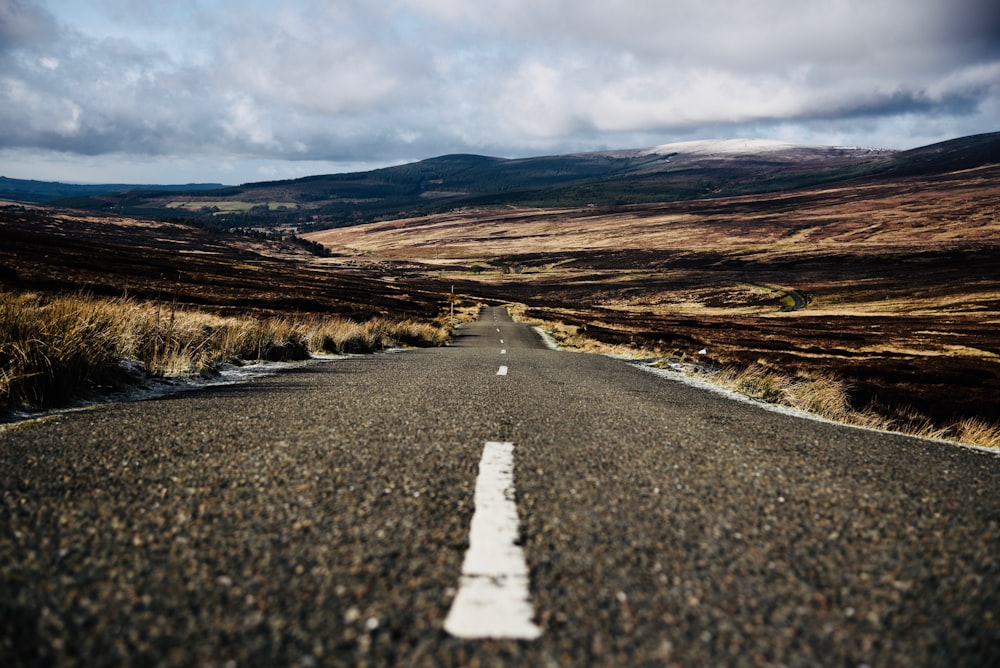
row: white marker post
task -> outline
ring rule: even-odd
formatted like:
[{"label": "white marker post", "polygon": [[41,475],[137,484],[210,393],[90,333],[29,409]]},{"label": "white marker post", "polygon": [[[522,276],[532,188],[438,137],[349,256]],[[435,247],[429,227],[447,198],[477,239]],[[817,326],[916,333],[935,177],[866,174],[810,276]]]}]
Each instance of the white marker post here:
[{"label": "white marker post", "polygon": [[451,291],[448,298],[450,303],[450,323],[453,328],[455,324],[455,319],[454,314],[455,304],[458,298],[455,292],[454,285],[451,286]]},{"label": "white marker post", "polygon": [[542,630],[532,622],[533,610],[530,600],[528,570],[523,551],[518,544],[518,524],[513,477],[513,442],[487,442],[482,455],[475,491],[475,509],[471,522],[468,547],[463,564],[458,591],[444,623],[445,630],[453,636],[468,639],[495,638],[533,640],[541,636]]}]

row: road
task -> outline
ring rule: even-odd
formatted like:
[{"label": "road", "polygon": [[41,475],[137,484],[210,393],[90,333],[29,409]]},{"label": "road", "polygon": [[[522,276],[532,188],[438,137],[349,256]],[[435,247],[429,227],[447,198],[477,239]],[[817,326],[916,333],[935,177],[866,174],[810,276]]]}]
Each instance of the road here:
[{"label": "road", "polygon": [[[367,356],[309,366],[245,384],[103,407],[0,432],[0,665],[540,665],[925,665],[980,666],[1000,663],[1000,456],[966,448],[789,417],[663,379],[608,357],[547,350],[532,331],[498,310],[487,310],[447,348]],[[466,635],[444,624],[460,590],[476,580],[470,527],[480,493],[516,508],[508,561],[491,580],[517,584],[518,558],[527,572],[526,587],[513,595],[529,611],[510,637],[478,637],[504,634],[460,609]],[[512,480],[488,480],[486,458],[512,452]]]}]

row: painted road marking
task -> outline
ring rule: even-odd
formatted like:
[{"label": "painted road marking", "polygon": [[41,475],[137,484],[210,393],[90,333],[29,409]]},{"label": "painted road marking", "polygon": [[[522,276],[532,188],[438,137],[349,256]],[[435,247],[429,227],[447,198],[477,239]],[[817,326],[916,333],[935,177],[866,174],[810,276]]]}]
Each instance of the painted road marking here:
[{"label": "painted road marking", "polygon": [[503,355],[507,353],[507,350],[505,349],[501,349],[500,352],[501,355]]},{"label": "painted road marking", "polygon": [[503,344],[504,342],[504,340],[502,339],[500,339],[500,343]]},{"label": "painted road marking", "polygon": [[518,523],[513,476],[513,442],[486,442],[481,458],[474,496],[475,508],[470,526],[469,545],[464,559],[458,591],[444,623],[445,631],[458,638],[507,638],[532,640],[541,636],[542,630],[532,622],[533,610],[530,598],[528,578],[529,574],[523,551],[518,544]]},{"label": "painted road marking", "polygon": [[501,376],[506,376],[508,373],[508,367],[504,365],[501,365],[498,370],[496,374],[496,375]]}]

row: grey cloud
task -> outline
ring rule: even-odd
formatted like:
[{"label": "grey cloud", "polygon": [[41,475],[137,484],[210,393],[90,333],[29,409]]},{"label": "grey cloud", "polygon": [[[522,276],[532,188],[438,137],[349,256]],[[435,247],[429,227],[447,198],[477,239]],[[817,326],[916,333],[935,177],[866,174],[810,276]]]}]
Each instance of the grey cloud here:
[{"label": "grey cloud", "polygon": [[52,46],[40,52],[23,54],[0,79],[0,98],[4,103],[0,112],[0,146],[32,146],[92,155],[110,151],[161,152],[183,137],[185,127],[197,122],[203,111],[192,100],[192,88],[201,87],[200,78],[171,69],[165,55],[146,51],[125,40],[102,40],[91,42],[77,40]]},{"label": "grey cloud", "polygon": [[117,38],[94,36],[23,0],[0,0],[0,148],[29,147],[96,155],[113,152],[140,155],[199,154],[292,160],[396,161],[455,151],[486,152],[504,155],[629,146],[629,142],[660,143],[701,131],[714,135],[781,132],[823,137],[824,127],[836,128],[837,137],[878,125],[909,135],[981,126],[1000,103],[997,12],[974,0],[845,0],[838,2],[695,0],[689,2],[578,0],[498,0],[488,6],[461,0],[325,1],[235,3],[163,3],[150,0],[92,0],[122,26]]},{"label": "grey cloud", "polygon": [[55,21],[51,14],[39,7],[20,0],[0,0],[0,53],[13,48],[28,46],[38,43],[51,40],[56,33],[56,26]]},{"label": "grey cloud", "polygon": [[[853,115],[944,112],[971,108],[997,91],[981,82],[961,91],[936,92],[942,79],[962,79],[963,70],[985,53],[969,50],[970,36],[991,36],[990,22],[970,19],[983,6],[977,0],[896,2],[892,0],[803,3],[793,0],[752,3],[718,0],[694,2],[635,2],[610,4],[596,0],[553,1],[513,0],[498,3],[489,17],[455,1],[411,1],[410,9],[471,30],[491,40],[527,43],[516,66],[494,79],[513,113],[498,119],[499,124],[536,136],[570,133],[589,127],[618,130],[623,122],[649,129],[685,128],[711,121],[720,123],[758,120],[819,118],[838,111]],[[614,118],[600,110],[614,106]]]}]

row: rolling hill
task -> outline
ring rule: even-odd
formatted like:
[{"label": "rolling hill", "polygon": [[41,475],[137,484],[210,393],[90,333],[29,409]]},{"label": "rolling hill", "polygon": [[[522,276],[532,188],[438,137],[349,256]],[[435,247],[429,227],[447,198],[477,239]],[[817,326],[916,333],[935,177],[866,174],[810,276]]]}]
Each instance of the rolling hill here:
[{"label": "rolling hill", "polygon": [[262,182],[215,189],[198,186],[153,189],[145,186],[109,186],[100,192],[84,190],[84,186],[58,200],[45,200],[61,206],[157,218],[193,218],[210,227],[292,228],[301,231],[347,226],[383,219],[443,212],[465,207],[525,207],[606,206],[701,199],[784,191],[862,177],[915,174],[978,164],[1000,155],[1000,132],[964,138],[907,151],[843,147],[804,146],[763,140],[739,139],[676,143],[650,148],[513,159],[461,154],[441,156],[413,163],[364,172],[312,176],[293,180]]},{"label": "rolling hill", "polygon": [[[472,301],[524,304],[528,314],[607,343],[628,344],[702,365],[765,368],[799,379],[832,376],[844,385],[855,410],[886,417],[890,424],[947,425],[970,418],[995,421],[1000,400],[1000,243],[1000,132],[900,152],[799,146],[748,140],[670,144],[653,148],[512,160],[470,155],[445,156],[371,172],[328,175],[207,191],[133,192],[60,200],[111,213],[61,211],[24,204],[0,205],[0,285],[7,290],[127,295],[162,303],[204,306],[228,313],[381,315],[430,316],[443,306],[451,290]],[[314,227],[307,240],[327,247],[330,257],[317,258],[298,245],[212,232],[205,227]],[[154,221],[122,216],[146,212]]]},{"label": "rolling hill", "polygon": [[[673,145],[647,150],[641,159],[669,158],[672,169],[702,178],[739,175],[729,189],[754,186],[747,177],[754,169],[776,174],[783,164],[785,181],[833,173],[868,172],[866,176],[768,192],[611,206],[474,207],[307,233],[305,238],[325,245],[333,256],[321,262],[395,276],[400,283],[432,280],[454,286],[457,293],[526,306],[528,316],[555,323],[564,331],[609,343],[634,346],[699,365],[776,371],[801,381],[831,376],[844,385],[850,405],[860,413],[882,416],[895,426],[946,425],[977,417],[995,421],[1000,405],[1000,184],[1000,133],[966,138],[837,167],[818,150],[774,145]],[[681,178],[661,167],[620,179],[630,187]]]},{"label": "rolling hill", "polygon": [[30,203],[48,203],[70,198],[106,195],[130,191],[184,191],[215,190],[225,187],[218,183],[169,185],[99,184],[79,184],[20,179],[16,179],[0,176],[0,199]]},{"label": "rolling hill", "polygon": [[440,212],[460,207],[609,205],[718,196],[779,190],[844,178],[883,169],[893,152],[865,149],[788,146],[781,150],[731,152],[643,149],[512,159],[460,154],[437,157],[410,164],[357,173],[314,176],[295,180],[254,183],[224,190],[193,193],[130,193],[65,200],[60,204],[83,208],[106,208],[146,216],[188,216],[211,220],[221,227],[246,226],[315,229],[344,226],[384,218]]}]

